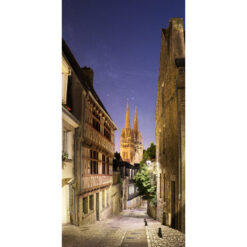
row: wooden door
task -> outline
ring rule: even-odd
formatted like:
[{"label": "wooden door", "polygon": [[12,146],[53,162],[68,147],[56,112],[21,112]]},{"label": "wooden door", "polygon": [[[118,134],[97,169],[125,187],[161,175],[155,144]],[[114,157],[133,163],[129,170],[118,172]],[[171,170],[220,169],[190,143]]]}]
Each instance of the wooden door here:
[{"label": "wooden door", "polygon": [[176,204],[175,193],[175,181],[171,181],[171,226],[172,228],[176,228],[176,221],[175,206],[176,205],[175,202]]}]

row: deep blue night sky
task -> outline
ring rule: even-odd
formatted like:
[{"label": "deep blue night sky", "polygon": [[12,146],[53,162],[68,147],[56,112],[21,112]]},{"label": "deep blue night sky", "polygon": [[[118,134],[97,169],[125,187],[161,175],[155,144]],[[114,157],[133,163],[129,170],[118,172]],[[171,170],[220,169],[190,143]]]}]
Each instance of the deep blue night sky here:
[{"label": "deep blue night sky", "polygon": [[62,34],[64,38],[81,67],[85,66],[90,67],[94,70],[94,87],[118,129],[115,134],[116,151],[119,151],[120,138],[121,130],[124,126],[127,98],[129,103],[131,127],[133,127],[135,105],[137,106],[139,126],[140,131],[142,132],[144,149],[146,149],[152,141],[155,143],[155,113],[159,66],[160,52],[161,29],[167,27],[170,18],[177,17],[185,18],[185,5],[184,0],[83,0],[63,0],[62,13]]}]

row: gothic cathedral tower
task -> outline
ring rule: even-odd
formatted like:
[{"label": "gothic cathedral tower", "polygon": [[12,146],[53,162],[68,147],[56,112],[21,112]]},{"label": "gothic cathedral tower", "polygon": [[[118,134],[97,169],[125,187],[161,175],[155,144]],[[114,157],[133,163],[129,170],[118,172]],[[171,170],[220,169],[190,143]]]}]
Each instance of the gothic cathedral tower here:
[{"label": "gothic cathedral tower", "polygon": [[140,133],[138,126],[137,111],[136,107],[135,110],[134,127],[132,130],[130,124],[129,110],[128,101],[127,103],[126,115],[125,120],[125,127],[126,128],[122,129],[120,140],[120,154],[123,160],[124,161],[128,162],[133,165],[136,163],[140,163],[143,157],[143,149],[142,138],[141,131]]}]

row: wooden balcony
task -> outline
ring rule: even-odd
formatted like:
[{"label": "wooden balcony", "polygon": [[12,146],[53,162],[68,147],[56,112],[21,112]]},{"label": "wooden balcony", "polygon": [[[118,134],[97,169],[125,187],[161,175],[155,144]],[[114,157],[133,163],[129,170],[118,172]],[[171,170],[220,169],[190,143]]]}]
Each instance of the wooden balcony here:
[{"label": "wooden balcony", "polygon": [[113,181],[112,175],[105,175],[99,174],[97,175],[90,175],[82,176],[82,191],[83,193],[99,188],[106,186],[111,185]]},{"label": "wooden balcony", "polygon": [[84,129],[84,133],[85,141],[88,145],[94,145],[100,148],[101,148],[107,152],[112,153],[110,154],[114,155],[114,143],[113,143],[107,139],[104,135],[95,129],[88,123],[86,122]]}]

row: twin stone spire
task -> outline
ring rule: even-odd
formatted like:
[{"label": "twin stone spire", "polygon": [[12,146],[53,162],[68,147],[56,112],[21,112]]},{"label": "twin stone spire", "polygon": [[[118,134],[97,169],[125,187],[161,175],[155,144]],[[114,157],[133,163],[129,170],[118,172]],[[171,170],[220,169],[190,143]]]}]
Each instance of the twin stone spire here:
[{"label": "twin stone spire", "polygon": [[[131,129],[130,123],[129,110],[128,101],[127,103],[126,115],[125,120],[125,129]],[[138,128],[138,124],[137,113],[137,109],[135,106],[135,113],[134,122],[134,126],[133,131],[134,131],[138,132],[139,131]]]},{"label": "twin stone spire", "polygon": [[125,120],[125,127],[126,128],[122,129],[120,140],[120,154],[123,160],[133,165],[136,163],[140,163],[141,159],[142,161],[143,153],[142,136],[139,130],[138,124],[137,113],[137,108],[135,107],[134,127],[131,130],[129,111],[129,106],[127,101],[126,113]]}]

